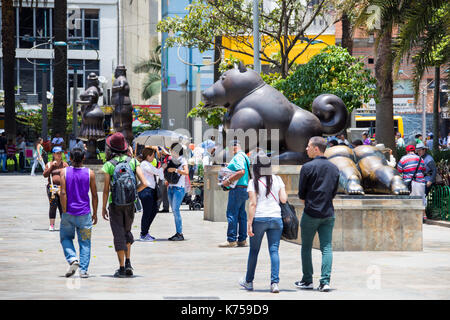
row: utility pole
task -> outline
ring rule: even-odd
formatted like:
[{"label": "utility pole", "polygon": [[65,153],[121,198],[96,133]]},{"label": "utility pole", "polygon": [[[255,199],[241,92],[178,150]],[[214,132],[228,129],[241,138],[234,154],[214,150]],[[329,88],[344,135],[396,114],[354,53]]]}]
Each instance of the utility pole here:
[{"label": "utility pole", "polygon": [[261,71],[260,56],[260,52],[259,21],[259,0],[253,0],[253,26],[254,58],[254,71],[255,71],[259,74]]}]

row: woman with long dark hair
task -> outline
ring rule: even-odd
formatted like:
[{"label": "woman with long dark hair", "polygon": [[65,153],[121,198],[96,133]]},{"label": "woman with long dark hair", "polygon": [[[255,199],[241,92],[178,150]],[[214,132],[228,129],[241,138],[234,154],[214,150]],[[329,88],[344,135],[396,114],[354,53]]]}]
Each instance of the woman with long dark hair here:
[{"label": "woman with long dark hair", "polygon": [[271,263],[271,292],[278,293],[279,273],[279,247],[283,226],[281,215],[281,209],[279,203],[285,203],[287,200],[287,196],[284,183],[280,177],[272,174],[270,159],[264,155],[258,155],[253,168],[253,178],[249,182],[247,190],[249,194],[250,203],[248,213],[248,234],[250,238],[250,247],[248,259],[246,276],[240,280],[239,284],[248,290],[253,290],[253,282],[257,261],[259,251],[264,234],[267,234],[269,252]]},{"label": "woman with long dark hair", "polygon": [[160,168],[157,168],[151,163],[155,160],[156,150],[150,147],[145,147],[142,154],[141,168],[148,184],[146,188],[139,192],[139,197],[142,203],[143,211],[141,222],[141,228],[140,241],[153,241],[156,239],[149,234],[149,229],[158,211],[157,204],[157,194],[156,189],[157,183],[156,178],[164,179],[163,171],[167,166],[167,164],[163,164]]}]

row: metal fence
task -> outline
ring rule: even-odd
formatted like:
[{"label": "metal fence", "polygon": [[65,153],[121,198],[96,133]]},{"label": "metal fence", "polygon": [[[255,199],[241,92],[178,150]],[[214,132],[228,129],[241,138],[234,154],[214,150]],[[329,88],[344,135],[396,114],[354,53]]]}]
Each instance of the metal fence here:
[{"label": "metal fence", "polygon": [[441,220],[445,220],[450,221],[450,186],[433,186],[428,194],[427,199],[427,206],[426,208],[427,214],[430,219]]}]

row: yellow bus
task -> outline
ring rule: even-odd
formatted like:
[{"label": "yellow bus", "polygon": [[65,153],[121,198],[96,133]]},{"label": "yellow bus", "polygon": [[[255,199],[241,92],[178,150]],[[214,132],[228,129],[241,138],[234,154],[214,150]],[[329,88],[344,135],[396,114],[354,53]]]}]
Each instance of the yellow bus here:
[{"label": "yellow bus", "polygon": [[[357,116],[359,115],[355,116],[356,123],[356,127],[359,128],[369,128],[369,134],[371,138],[375,132],[376,126],[376,117],[374,116]],[[394,121],[394,134],[399,131],[401,134],[403,138],[404,136],[404,131],[403,120],[402,116],[395,116],[393,117]]]}]

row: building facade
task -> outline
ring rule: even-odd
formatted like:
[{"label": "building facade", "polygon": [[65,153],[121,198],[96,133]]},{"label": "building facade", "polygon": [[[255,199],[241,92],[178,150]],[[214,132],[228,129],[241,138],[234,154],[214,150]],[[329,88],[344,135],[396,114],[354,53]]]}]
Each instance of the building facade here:
[{"label": "building facade", "polygon": [[[114,79],[114,70],[118,64],[125,64],[128,69],[127,75],[131,86],[130,96],[134,104],[145,104],[141,97],[142,84],[144,75],[133,73],[133,67],[137,62],[148,58],[151,47],[150,34],[151,4],[159,1],[153,0],[126,1],[118,0],[100,0],[80,1],[68,0],[67,24],[68,34],[68,105],[73,101],[74,72],[78,74],[77,78],[78,96],[82,88],[86,88],[86,78],[89,73],[93,72],[105,78],[104,87],[106,102],[109,102],[107,95]],[[23,8],[15,8],[16,20],[16,64],[15,68],[16,100],[28,105],[36,105],[42,103],[42,75],[47,69],[48,75],[47,88],[51,94],[53,90],[53,82],[52,75],[54,60],[53,46],[49,41],[54,35],[54,0],[48,0],[45,6],[42,1],[38,7],[27,7],[27,2],[23,2]],[[3,79],[5,75],[0,73],[0,89],[3,89]],[[2,61],[0,52],[0,67]]]}]

